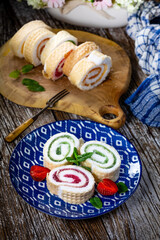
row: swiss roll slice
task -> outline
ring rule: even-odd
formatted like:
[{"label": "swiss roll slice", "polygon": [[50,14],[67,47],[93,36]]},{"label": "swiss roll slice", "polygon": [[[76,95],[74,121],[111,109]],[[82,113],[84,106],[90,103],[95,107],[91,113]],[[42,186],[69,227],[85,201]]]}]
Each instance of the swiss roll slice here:
[{"label": "swiss roll slice", "polygon": [[115,181],[119,178],[119,174],[121,162],[120,156],[116,149],[113,147],[103,142],[97,141],[89,141],[85,143],[84,143],[80,149],[80,153],[83,154],[89,152],[93,152],[92,156],[80,164],[84,165],[82,166],[90,167],[91,171],[95,178],[96,182],[100,182],[101,181],[105,178],[112,179],[110,180]]},{"label": "swiss roll slice", "polygon": [[73,165],[66,165],[68,166],[63,166],[53,169],[47,176],[47,187],[51,194],[55,194],[57,195],[66,202],[73,204],[80,204],[85,202],[91,198],[94,193],[95,187],[95,182],[94,178],[91,173],[87,170],[81,167]]},{"label": "swiss roll slice", "polygon": [[89,90],[97,86],[103,82],[106,78],[109,72],[112,65],[112,62],[110,57],[96,50],[94,50],[86,57],[77,62],[73,67],[68,77],[71,83],[79,88],[79,89],[84,90]]},{"label": "swiss roll slice", "polygon": [[42,72],[44,77],[49,79],[56,80],[63,76],[63,66],[67,58],[76,47],[76,45],[71,42],[68,41],[63,43],[54,49],[50,55],[47,58],[45,62],[44,68]]},{"label": "swiss roll slice", "polygon": [[96,45],[96,43],[87,41],[88,42],[85,42],[81,44],[76,48],[74,50],[66,60],[64,65],[63,70],[64,74],[69,77],[70,73],[77,62],[78,62],[82,59],[89,55],[93,50],[100,50],[99,46]]},{"label": "swiss roll slice", "polygon": [[72,35],[66,31],[62,30],[63,31],[60,31],[53,37],[48,41],[41,55],[41,61],[44,66],[45,64],[45,62],[47,58],[52,52],[54,49],[63,43],[68,41],[73,43],[73,44],[77,45],[78,41],[77,38]]},{"label": "swiss roll slice", "polygon": [[23,49],[25,41],[29,34],[33,31],[39,28],[45,28],[51,30],[51,28],[42,21],[40,20],[35,20],[27,23],[20,28],[11,39],[9,44],[10,44],[11,49],[14,55],[20,58],[23,58]]},{"label": "swiss roll slice", "polygon": [[41,64],[41,54],[45,46],[45,45],[50,38],[54,36],[54,33],[51,31],[47,29],[43,28],[40,28],[33,31],[29,35],[26,40],[24,44],[24,49],[23,51],[24,57],[28,62],[34,64],[32,65],[37,66]]},{"label": "swiss roll slice", "polygon": [[43,150],[43,163],[44,167],[46,167],[50,169],[52,169],[56,167],[64,165],[69,164],[67,160],[66,161],[66,157],[71,157],[73,154],[74,148],[75,146],[78,150],[80,146],[80,141],[77,137],[72,134],[66,132],[62,132],[54,135],[50,138],[48,140],[45,144]]}]

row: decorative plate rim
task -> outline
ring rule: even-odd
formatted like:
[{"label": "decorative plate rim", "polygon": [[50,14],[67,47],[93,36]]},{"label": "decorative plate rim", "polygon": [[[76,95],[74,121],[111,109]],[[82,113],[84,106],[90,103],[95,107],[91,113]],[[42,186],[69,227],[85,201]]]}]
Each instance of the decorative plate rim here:
[{"label": "decorative plate rim", "polygon": [[[114,210],[124,203],[134,194],[138,187],[140,183],[142,175],[142,165],[141,160],[139,154],[136,149],[134,145],[130,142],[130,140],[116,130],[111,127],[108,126],[91,120],[75,119],[70,119],[66,120],[61,120],[53,122],[48,123],[41,126],[33,130],[25,135],[17,144],[11,154],[9,164],[9,173],[11,182],[18,195],[27,203],[31,206],[40,211],[53,217],[57,217],[59,218],[73,220],[77,220],[88,219],[98,217],[103,215]],[[102,125],[125,138],[127,141],[127,142],[131,144],[138,158],[139,168],[139,176],[137,184],[135,188],[130,195],[129,195],[114,207],[101,213],[96,213],[95,215],[75,217],[60,216],[60,215],[54,213],[54,214],[47,212],[39,207],[35,206],[24,198],[22,193],[17,191],[16,186],[15,186],[10,174],[11,168],[11,160],[13,157],[14,152],[21,142],[22,141],[30,134],[31,134],[40,129],[43,127],[53,124],[59,123],[60,122],[89,122],[93,124],[95,124]],[[105,206],[104,207],[105,209]]]}]

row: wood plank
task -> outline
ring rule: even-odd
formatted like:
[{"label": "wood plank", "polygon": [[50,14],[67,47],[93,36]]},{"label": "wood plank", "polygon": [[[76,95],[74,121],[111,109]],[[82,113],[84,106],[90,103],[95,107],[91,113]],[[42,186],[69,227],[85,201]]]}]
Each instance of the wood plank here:
[{"label": "wood plank", "polygon": [[125,32],[125,28],[111,29],[99,29],[78,27],[61,22],[51,18],[49,14],[43,10],[34,10],[30,7],[28,7],[26,1],[20,3],[14,0],[0,1],[0,21],[1,27],[0,44],[2,45],[25,23],[34,19],[41,19],[50,25],[55,28],[74,29],[90,32],[112,40],[116,42],[126,50],[132,62],[132,76],[130,86],[121,103],[123,110],[126,114],[127,118],[124,126],[118,130],[122,134],[129,139],[136,148],[141,158],[143,169],[141,182],[135,193],[122,205],[113,211],[98,218],[74,221],[52,217],[37,210],[26,203],[15,191],[10,181],[8,168],[10,156],[14,148],[20,139],[32,130],[46,123],[57,120],[70,119],[87,119],[80,116],[66,113],[58,111],[54,111],[54,116],[50,110],[45,113],[28,129],[17,139],[12,143],[8,144],[4,142],[4,138],[7,134],[33,114],[37,113],[38,109],[24,107],[13,103],[1,96],[0,99],[0,135],[1,133],[0,143],[1,163],[0,161],[1,176],[0,183],[1,181],[0,206],[0,235],[2,240],[19,239],[32,239],[52,240],[56,239],[60,240],[79,239],[93,239],[98,240],[102,239],[119,240],[140,240],[148,240],[152,239],[156,240],[160,240],[160,223],[159,200],[160,193],[159,188],[159,162],[160,132],[158,128],[149,127],[143,124],[133,116],[128,107],[124,104],[124,100],[132,93],[144,78],[145,76],[139,66],[134,53],[134,42],[129,38]]}]

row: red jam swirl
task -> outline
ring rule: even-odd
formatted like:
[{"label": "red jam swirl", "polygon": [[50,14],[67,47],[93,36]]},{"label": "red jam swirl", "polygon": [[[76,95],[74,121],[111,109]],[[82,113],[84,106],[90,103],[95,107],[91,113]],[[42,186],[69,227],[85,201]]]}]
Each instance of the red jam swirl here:
[{"label": "red jam swirl", "polygon": [[56,78],[60,78],[63,74],[63,73],[62,69],[64,65],[65,59],[62,59],[58,65],[55,71],[55,76]]},{"label": "red jam swirl", "polygon": [[[89,181],[88,176],[84,173],[82,171],[75,169],[70,168],[66,169],[62,169],[58,171],[54,172],[53,176],[52,176],[55,181],[58,182],[64,182],[59,178],[59,174],[64,171],[73,170],[76,172],[80,173],[84,176],[86,180],[84,184],[85,185],[80,186],[76,186],[76,185],[73,187],[80,187],[78,188],[86,187],[88,185]],[[69,178],[73,179],[72,180],[72,182],[68,182],[66,181],[63,183],[68,183],[77,184],[81,182],[81,179],[75,174],[76,175],[72,174],[67,174],[67,172],[64,176],[64,177]]]}]

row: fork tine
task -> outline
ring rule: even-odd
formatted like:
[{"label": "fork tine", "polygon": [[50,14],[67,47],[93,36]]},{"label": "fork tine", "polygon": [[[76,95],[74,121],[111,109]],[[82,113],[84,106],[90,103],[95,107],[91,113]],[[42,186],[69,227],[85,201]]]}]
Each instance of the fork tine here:
[{"label": "fork tine", "polygon": [[68,90],[64,89],[58,93],[46,102],[47,105],[49,105],[53,103],[53,101],[60,97],[60,98],[64,96],[62,95],[66,93],[67,94],[70,92]]},{"label": "fork tine", "polygon": [[62,94],[68,90],[64,89],[63,90],[59,92],[47,101],[46,104],[52,103],[51,102]]},{"label": "fork tine", "polygon": [[53,100],[49,103],[50,108],[51,107],[62,98],[68,94],[70,93],[67,91],[65,92],[64,92],[59,95]]}]

